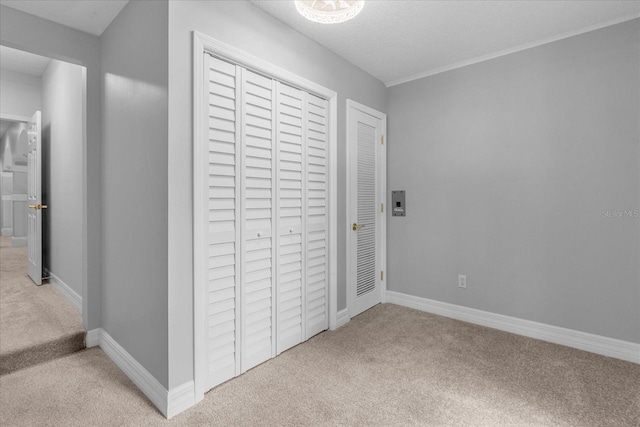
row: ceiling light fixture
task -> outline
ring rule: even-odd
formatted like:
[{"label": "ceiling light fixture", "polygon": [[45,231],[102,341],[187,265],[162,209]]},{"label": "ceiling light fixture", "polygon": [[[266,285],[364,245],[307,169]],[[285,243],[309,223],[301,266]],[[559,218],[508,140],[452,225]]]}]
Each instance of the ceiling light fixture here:
[{"label": "ceiling light fixture", "polygon": [[353,18],[360,13],[364,5],[364,0],[296,0],[295,3],[298,12],[306,18],[312,21],[325,24],[341,23]]}]

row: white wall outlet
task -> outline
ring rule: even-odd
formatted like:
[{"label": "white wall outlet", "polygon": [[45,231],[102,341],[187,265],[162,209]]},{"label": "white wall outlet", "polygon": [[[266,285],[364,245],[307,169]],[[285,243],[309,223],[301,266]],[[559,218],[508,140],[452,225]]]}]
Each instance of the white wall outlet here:
[{"label": "white wall outlet", "polygon": [[466,275],[459,275],[458,278],[458,286],[461,288],[466,288],[467,286],[467,279]]}]

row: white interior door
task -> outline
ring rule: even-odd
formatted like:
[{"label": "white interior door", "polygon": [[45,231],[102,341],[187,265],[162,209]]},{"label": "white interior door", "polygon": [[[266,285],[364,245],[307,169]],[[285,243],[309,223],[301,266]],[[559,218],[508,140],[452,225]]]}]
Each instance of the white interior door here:
[{"label": "white interior door", "polygon": [[384,146],[384,135],[386,127],[386,115],[349,101],[348,110],[348,136],[349,156],[348,160],[349,186],[349,227],[348,231],[349,271],[348,295],[349,299],[349,315],[353,317],[381,302],[382,298],[384,274],[384,234],[385,226],[384,201],[386,182],[386,158]]},{"label": "white interior door", "polygon": [[328,160],[328,102],[321,98],[278,82],[277,103],[278,208],[279,224],[277,300],[278,354],[328,328],[328,206],[327,202],[328,184],[327,164]]},{"label": "white interior door", "polygon": [[274,275],[276,258],[274,254],[275,225],[274,216],[275,201],[274,190],[274,118],[273,102],[275,81],[242,68],[241,72],[242,78],[242,143],[244,151],[241,160],[243,164],[241,178],[243,213],[242,283],[241,308],[242,323],[241,356],[241,367],[243,372],[275,356],[275,294]]},{"label": "white interior door", "polygon": [[207,284],[206,290],[200,296],[206,305],[206,343],[207,390],[246,371],[328,328],[329,238],[328,174],[329,105],[326,100],[220,59],[205,54],[203,67],[205,92],[202,102],[204,112],[201,130],[205,144],[194,158],[194,167],[202,171],[198,181],[194,183],[197,214],[194,238],[198,270],[195,278]]},{"label": "white interior door", "polygon": [[204,110],[206,117],[204,121],[206,145],[201,157],[206,174],[203,184],[204,219],[203,233],[206,237],[203,249],[206,258],[204,278],[207,284],[206,290],[207,316],[206,328],[207,346],[207,390],[240,374],[240,356],[238,332],[240,328],[240,316],[238,308],[240,297],[240,228],[238,215],[241,199],[237,194],[236,185],[240,174],[239,167],[240,150],[238,124],[236,117],[236,100],[239,96],[239,67],[204,54],[204,75],[207,94],[204,98],[205,103]]},{"label": "white interior door", "polygon": [[278,187],[279,233],[278,256],[278,320],[278,337],[277,354],[305,340],[305,300],[303,296],[305,288],[304,274],[305,268],[303,255],[305,248],[304,230],[306,211],[304,204],[304,187],[303,177],[305,172],[304,155],[305,151],[304,106],[305,92],[278,82],[277,105]]},{"label": "white interior door", "polygon": [[306,299],[305,306],[307,339],[327,329],[329,325],[328,321],[329,235],[329,220],[328,189],[329,182],[328,165],[329,161],[328,146],[328,116],[329,106],[327,100],[318,97],[308,93],[304,95],[306,100],[305,131],[306,144],[305,149],[306,160],[305,169],[306,208],[305,241]]},{"label": "white interior door", "polygon": [[28,123],[28,150],[27,155],[28,179],[28,191],[27,198],[28,202],[27,217],[28,224],[27,229],[28,251],[28,271],[29,277],[33,280],[36,285],[42,285],[42,210],[48,207],[42,204],[41,183],[41,172],[42,168],[41,159],[41,112],[37,111]]}]

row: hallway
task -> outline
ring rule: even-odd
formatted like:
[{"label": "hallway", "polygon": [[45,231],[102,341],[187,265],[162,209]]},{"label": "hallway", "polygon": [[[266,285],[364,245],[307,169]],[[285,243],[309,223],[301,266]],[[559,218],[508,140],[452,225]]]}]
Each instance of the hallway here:
[{"label": "hallway", "polygon": [[27,247],[15,248],[11,247],[11,237],[3,236],[0,240],[0,375],[4,375],[12,372],[67,355],[85,348],[85,333],[82,323],[82,317],[64,297],[50,284],[35,286],[27,274]]}]

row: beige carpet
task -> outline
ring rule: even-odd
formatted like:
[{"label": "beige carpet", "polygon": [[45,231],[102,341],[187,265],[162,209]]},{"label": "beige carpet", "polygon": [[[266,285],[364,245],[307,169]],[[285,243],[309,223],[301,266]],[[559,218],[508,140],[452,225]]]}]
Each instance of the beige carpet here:
[{"label": "beige carpet", "polygon": [[323,333],[206,394],[204,401],[167,422],[100,349],[90,349],[50,362],[0,377],[0,426],[49,425],[79,426],[90,425],[184,425],[213,426],[340,425],[505,426],[638,426],[640,421],[640,365],[622,361],[387,304],[377,306],[357,317],[337,331]]},{"label": "beige carpet", "polygon": [[78,351],[84,348],[85,332],[83,328],[81,316],[76,309],[49,284],[36,286],[27,275],[27,247],[11,248],[11,237],[3,236],[0,240],[0,375],[2,375]]}]

